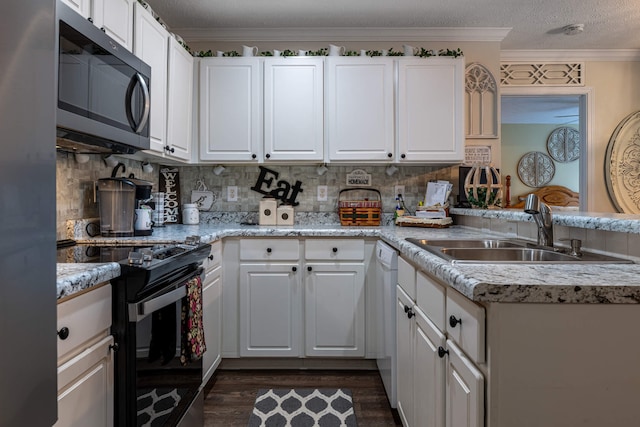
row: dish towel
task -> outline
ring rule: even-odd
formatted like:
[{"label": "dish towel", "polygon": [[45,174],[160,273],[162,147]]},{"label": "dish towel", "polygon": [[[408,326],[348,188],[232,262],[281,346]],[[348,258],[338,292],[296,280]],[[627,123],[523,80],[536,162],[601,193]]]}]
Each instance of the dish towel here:
[{"label": "dish towel", "polygon": [[182,305],[181,322],[182,332],[181,355],[180,359],[182,364],[186,365],[193,361],[200,359],[206,350],[206,345],[204,335],[202,313],[202,282],[200,276],[189,280],[187,284],[187,295]]}]

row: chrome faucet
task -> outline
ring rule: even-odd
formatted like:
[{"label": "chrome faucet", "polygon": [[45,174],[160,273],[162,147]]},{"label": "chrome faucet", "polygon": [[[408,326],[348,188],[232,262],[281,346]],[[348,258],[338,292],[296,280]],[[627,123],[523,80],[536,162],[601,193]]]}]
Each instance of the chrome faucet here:
[{"label": "chrome faucet", "polygon": [[527,197],[524,208],[524,212],[532,215],[538,227],[538,234],[537,243],[542,246],[553,247],[554,240],[553,237],[553,227],[551,210],[547,204],[540,202],[536,194],[529,194]]}]

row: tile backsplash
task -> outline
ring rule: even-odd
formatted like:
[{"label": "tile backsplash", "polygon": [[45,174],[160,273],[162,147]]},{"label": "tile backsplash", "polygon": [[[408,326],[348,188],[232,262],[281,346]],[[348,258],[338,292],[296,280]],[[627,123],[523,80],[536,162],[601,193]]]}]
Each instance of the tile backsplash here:
[{"label": "tile backsplash", "polygon": [[[326,173],[319,175],[317,171],[319,165],[298,165],[271,164],[263,166],[278,174],[277,178],[271,174],[267,176],[274,179],[269,186],[265,183],[262,189],[286,187],[286,183],[278,186],[278,181],[285,181],[292,186],[299,180],[301,189],[296,198],[297,203],[296,212],[337,212],[337,203],[340,190],[347,188],[346,175],[356,169],[362,169],[371,176],[371,187],[380,190],[383,204],[383,211],[387,213],[393,212],[395,205],[394,186],[402,184],[405,188],[404,200],[409,210],[413,210],[419,201],[423,200],[427,182],[431,180],[447,180],[454,183],[454,193],[457,188],[458,168],[442,166],[397,166],[398,170],[391,176],[387,175],[385,165],[327,165]],[[224,165],[224,170],[218,176],[214,172],[215,165],[208,166],[179,166],[180,198],[182,204],[191,202],[191,191],[198,189],[198,181],[202,181],[216,197],[210,212],[256,212],[263,194],[251,189],[257,183],[261,169],[256,165]],[[91,155],[87,163],[77,163],[72,154],[57,152],[57,231],[58,239],[66,238],[66,219],[98,218],[97,205],[94,201],[93,186],[97,179],[111,176],[112,169],[105,164],[100,155]],[[141,161],[124,158],[118,158],[125,165],[126,171],[118,176],[128,176],[131,172],[138,178],[154,182],[154,191],[158,191],[160,164],[152,164],[154,171],[149,173],[142,172]],[[230,185],[237,187],[238,201],[227,201],[227,189]],[[318,185],[327,186],[327,201],[317,201]]]}]

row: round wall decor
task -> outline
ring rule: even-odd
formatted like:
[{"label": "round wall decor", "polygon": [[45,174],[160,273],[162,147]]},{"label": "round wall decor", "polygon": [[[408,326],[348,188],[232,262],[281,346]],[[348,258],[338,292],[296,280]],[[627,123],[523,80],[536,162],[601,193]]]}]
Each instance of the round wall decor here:
[{"label": "round wall decor", "polygon": [[551,158],[546,154],[542,152],[529,152],[522,156],[519,162],[517,171],[520,179],[524,184],[530,187],[541,187],[547,184],[553,177],[555,173],[555,167]]},{"label": "round wall decor", "polygon": [[564,163],[573,161],[579,158],[580,150],[580,135],[578,130],[568,127],[560,127],[553,130],[549,136],[547,142],[547,149],[550,156],[556,161]]},{"label": "round wall decor", "polygon": [[630,214],[640,214],[640,111],[628,115],[615,129],[608,143],[605,160],[605,175],[608,193],[613,203],[619,212]]}]

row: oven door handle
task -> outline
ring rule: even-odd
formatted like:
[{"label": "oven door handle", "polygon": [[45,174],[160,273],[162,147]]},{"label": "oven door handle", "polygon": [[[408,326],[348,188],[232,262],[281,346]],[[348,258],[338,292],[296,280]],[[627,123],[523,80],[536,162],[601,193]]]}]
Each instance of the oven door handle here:
[{"label": "oven door handle", "polygon": [[139,321],[155,311],[160,309],[185,297],[187,294],[186,282],[183,286],[149,300],[137,303],[129,304],[129,322],[135,322]]}]

